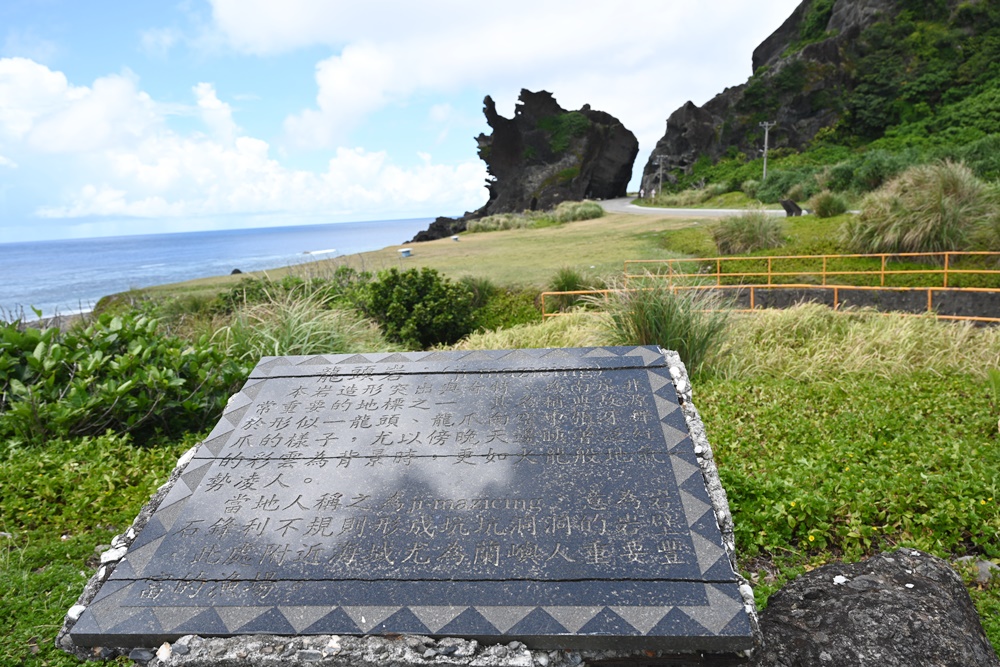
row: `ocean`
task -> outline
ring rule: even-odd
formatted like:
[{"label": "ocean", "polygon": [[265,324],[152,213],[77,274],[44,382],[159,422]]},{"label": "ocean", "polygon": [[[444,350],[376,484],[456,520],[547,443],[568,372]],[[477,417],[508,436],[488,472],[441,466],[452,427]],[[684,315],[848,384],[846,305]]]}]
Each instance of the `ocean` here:
[{"label": "ocean", "polygon": [[270,269],[373,250],[403,243],[428,226],[432,218],[245,229],[232,230],[13,243],[0,243],[0,321],[23,312],[27,319],[34,319],[31,307],[40,309],[44,316],[90,311],[101,297],[131,289],[227,274],[237,268],[244,272]]}]

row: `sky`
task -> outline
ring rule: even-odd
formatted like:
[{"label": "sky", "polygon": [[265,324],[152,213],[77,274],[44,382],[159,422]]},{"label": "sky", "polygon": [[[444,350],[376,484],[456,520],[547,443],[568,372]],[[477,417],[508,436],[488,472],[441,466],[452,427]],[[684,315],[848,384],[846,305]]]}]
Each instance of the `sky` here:
[{"label": "sky", "polygon": [[342,2],[336,0],[192,0],[149,2],[88,0],[3,0],[0,4],[0,242],[457,215],[481,207],[487,200],[485,164],[477,157],[475,135],[490,131],[481,112],[484,95],[492,95],[501,114],[511,118],[520,89],[549,90],[566,110],[588,104],[619,118],[640,139],[633,186],[670,113],[689,100],[699,104],[750,77],[752,50],[787,18],[800,0],[634,0],[626,5],[592,0],[506,0],[500,4],[452,0]]}]

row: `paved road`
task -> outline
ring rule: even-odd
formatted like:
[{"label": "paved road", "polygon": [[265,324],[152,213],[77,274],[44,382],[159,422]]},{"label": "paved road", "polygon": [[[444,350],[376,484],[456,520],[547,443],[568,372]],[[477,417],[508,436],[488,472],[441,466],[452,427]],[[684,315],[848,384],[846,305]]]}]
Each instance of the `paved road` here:
[{"label": "paved road", "polygon": [[[600,203],[607,213],[622,213],[646,215],[655,215],[663,217],[710,218],[719,218],[738,214],[748,209],[705,209],[683,208],[658,208],[632,205],[633,198],[629,197],[601,201]],[[766,214],[785,217],[785,212],[780,209],[775,210],[765,209]]]}]

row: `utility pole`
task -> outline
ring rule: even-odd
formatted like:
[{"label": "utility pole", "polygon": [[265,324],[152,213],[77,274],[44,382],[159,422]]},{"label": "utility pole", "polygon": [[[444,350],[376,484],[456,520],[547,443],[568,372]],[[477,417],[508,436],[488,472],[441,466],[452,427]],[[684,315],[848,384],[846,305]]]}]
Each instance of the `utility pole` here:
[{"label": "utility pole", "polygon": [[658,167],[658,179],[659,185],[658,192],[662,193],[662,172],[663,162],[667,156],[661,155],[656,157],[654,160]]},{"label": "utility pole", "polygon": [[765,129],[765,138],[763,158],[763,176],[762,181],[766,181],[767,175],[767,157],[768,153],[769,131],[776,123],[776,121],[763,121],[758,124]]}]

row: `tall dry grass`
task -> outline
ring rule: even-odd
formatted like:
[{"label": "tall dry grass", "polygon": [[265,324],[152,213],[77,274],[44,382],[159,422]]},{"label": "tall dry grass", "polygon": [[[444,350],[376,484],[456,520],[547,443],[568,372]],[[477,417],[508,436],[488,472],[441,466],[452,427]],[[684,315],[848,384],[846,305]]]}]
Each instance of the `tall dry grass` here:
[{"label": "tall dry grass", "polygon": [[262,356],[271,356],[382,351],[397,351],[403,348],[387,341],[376,324],[349,310],[327,308],[321,298],[311,295],[280,294],[270,296],[263,302],[247,305],[234,313],[229,323],[218,330],[214,336],[229,356],[255,364]]},{"label": "tall dry grass", "polygon": [[784,310],[767,310],[733,316],[720,362],[713,367],[713,372],[722,377],[780,377],[805,381],[841,381],[845,376],[860,375],[888,378],[919,371],[941,374],[965,373],[986,379],[989,368],[1000,368],[1000,328],[936,320],[930,316],[905,316],[866,310],[834,311],[821,304],[805,304]]},{"label": "tall dry grass", "polygon": [[602,307],[608,316],[603,320],[606,345],[655,345],[678,352],[692,376],[698,376],[716,361],[727,332],[729,313],[728,304],[711,291],[695,290],[682,290],[675,293],[663,285],[638,289],[620,289],[600,299],[594,299],[594,303]]},{"label": "tall dry grass", "polygon": [[845,224],[841,231],[842,241],[851,252],[865,253],[900,252],[938,252],[970,249],[974,244],[997,247],[1000,216],[996,191],[981,180],[964,164],[946,161],[912,167],[867,196],[861,203],[861,215]]},{"label": "tall dry grass", "polygon": [[712,229],[712,235],[719,252],[724,255],[744,254],[759,250],[779,247],[784,244],[783,224],[779,218],[769,215],[762,210],[755,210],[724,218]]}]

